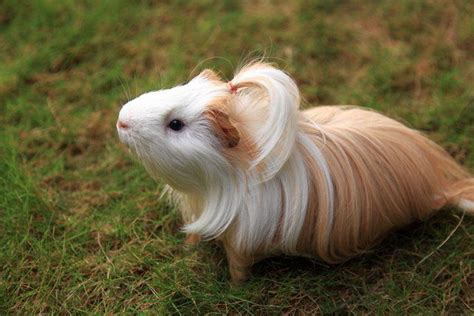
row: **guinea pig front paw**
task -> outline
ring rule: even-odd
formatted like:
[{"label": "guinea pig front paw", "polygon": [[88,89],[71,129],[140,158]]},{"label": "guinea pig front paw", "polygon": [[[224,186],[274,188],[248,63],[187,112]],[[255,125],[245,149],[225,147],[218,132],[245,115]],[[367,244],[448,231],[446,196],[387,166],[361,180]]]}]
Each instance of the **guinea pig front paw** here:
[{"label": "guinea pig front paw", "polygon": [[237,287],[241,286],[248,278],[250,274],[250,266],[242,267],[244,266],[237,266],[229,265],[229,270],[231,278],[231,285]]},{"label": "guinea pig front paw", "polygon": [[197,245],[201,240],[201,236],[197,234],[187,234],[186,239],[185,237],[184,243],[187,245]]}]

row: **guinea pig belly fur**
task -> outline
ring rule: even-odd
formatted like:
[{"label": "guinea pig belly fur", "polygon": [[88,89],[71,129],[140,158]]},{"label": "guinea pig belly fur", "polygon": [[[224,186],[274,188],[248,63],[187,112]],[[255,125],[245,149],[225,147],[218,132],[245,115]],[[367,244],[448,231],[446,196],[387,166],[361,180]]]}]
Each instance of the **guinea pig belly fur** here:
[{"label": "guinea pig belly fur", "polygon": [[300,111],[300,95],[295,82],[284,72],[266,63],[256,62],[242,68],[229,83],[210,70],[205,70],[188,83],[172,88],[144,94],[124,105],[120,112],[117,127],[120,138],[140,160],[151,175],[169,184],[168,192],[180,207],[184,223],[183,230],[191,236],[188,240],[197,241],[197,237],[220,240],[226,250],[232,281],[238,282],[246,278],[252,264],[264,258],[280,254],[315,257],[329,263],[341,262],[363,252],[383,238],[388,232],[429,216],[447,204],[474,215],[474,178],[460,166],[440,147],[420,133],[376,112],[352,106],[322,106]]}]

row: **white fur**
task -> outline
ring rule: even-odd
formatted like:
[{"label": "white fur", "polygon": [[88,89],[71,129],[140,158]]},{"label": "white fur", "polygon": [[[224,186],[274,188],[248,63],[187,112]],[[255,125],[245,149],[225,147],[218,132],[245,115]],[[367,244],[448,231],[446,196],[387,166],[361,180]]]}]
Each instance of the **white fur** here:
[{"label": "white fur", "polygon": [[323,155],[321,151],[305,134],[300,132],[299,138],[301,143],[311,155],[315,160],[324,177],[325,183],[325,187],[318,188],[326,195],[326,200],[328,201],[327,210],[329,222],[326,227],[325,237],[328,241],[334,219],[334,187],[332,181],[329,167],[326,160]]},{"label": "white fur", "polygon": [[[202,235],[212,237],[219,235],[231,224],[237,213],[242,200],[239,188],[239,175],[235,173],[228,162],[215,148],[217,140],[212,135],[209,124],[202,116],[205,106],[212,100],[229,92],[223,87],[217,87],[204,78],[198,77],[185,85],[176,87],[172,89],[148,93],[141,96],[124,105],[119,115],[119,120],[131,126],[127,130],[119,129],[119,136],[137,155],[141,159],[149,173],[156,178],[162,178],[175,189],[183,193],[203,196],[203,209],[198,220],[186,228],[191,231],[199,231]],[[172,119],[182,119],[187,126],[184,130],[177,132],[170,130],[167,126]],[[232,188],[231,192],[220,182],[223,177]],[[218,212],[223,208],[227,212]],[[221,216],[214,216],[217,212]]]},{"label": "white fur", "polygon": [[[298,111],[300,99],[298,88],[292,79],[282,71],[274,68],[266,67],[262,67],[238,73],[231,82],[235,85],[239,85],[243,82],[249,82],[256,83],[263,91],[259,99],[255,97],[250,89],[253,98],[243,101],[251,104],[256,107],[261,106],[267,111],[265,123],[258,126],[258,130],[253,136],[260,150],[258,155],[253,162],[252,168],[265,161],[266,167],[266,171],[260,174],[263,180],[271,179],[282,167],[286,163],[292,152],[295,144],[298,120]],[[256,101],[261,104],[255,104]]]},{"label": "white fur", "polygon": [[[170,89],[145,94],[127,103],[120,112],[118,119],[130,125],[128,129],[119,129],[119,136],[138,156],[152,176],[162,178],[176,191],[186,223],[184,231],[199,234],[207,238],[217,238],[230,227],[236,230],[234,242],[242,251],[252,253],[258,246],[267,250],[277,249],[290,254],[295,252],[307,211],[311,181],[305,161],[296,146],[303,146],[314,158],[323,175],[326,187],[320,188],[329,202],[327,209],[329,222],[326,226],[328,236],[331,229],[334,209],[334,191],[328,166],[320,150],[298,127],[299,92],[293,80],[283,72],[274,68],[251,68],[240,72],[231,82],[236,86],[251,81],[255,86],[241,89],[233,98],[238,110],[247,115],[259,118],[246,122],[258,149],[258,153],[247,170],[237,167],[228,161],[219,149],[219,142],[212,132],[210,124],[202,115],[212,100],[224,96],[229,96],[230,92],[226,85],[217,83],[202,76],[198,76],[187,84]],[[166,127],[169,121],[176,118],[184,120],[186,125],[184,130],[176,132]],[[278,233],[282,236],[276,245],[271,237]]]},{"label": "white fur", "polygon": [[472,201],[465,199],[460,199],[460,200],[457,206],[465,211],[470,213],[474,213],[474,201]]}]

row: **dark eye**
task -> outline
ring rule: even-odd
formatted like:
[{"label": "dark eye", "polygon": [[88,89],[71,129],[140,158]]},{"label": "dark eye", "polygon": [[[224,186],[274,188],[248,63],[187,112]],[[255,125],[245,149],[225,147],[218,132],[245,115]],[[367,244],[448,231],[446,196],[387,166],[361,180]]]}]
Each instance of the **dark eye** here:
[{"label": "dark eye", "polygon": [[168,126],[171,129],[175,131],[179,131],[180,130],[184,127],[184,123],[181,120],[175,119],[171,121],[170,122]]}]

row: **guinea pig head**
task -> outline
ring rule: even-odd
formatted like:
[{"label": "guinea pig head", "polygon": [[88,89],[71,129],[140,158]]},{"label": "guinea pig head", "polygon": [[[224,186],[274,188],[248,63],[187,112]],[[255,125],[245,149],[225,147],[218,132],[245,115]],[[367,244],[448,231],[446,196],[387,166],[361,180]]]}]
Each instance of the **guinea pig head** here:
[{"label": "guinea pig head", "polygon": [[243,155],[242,140],[241,124],[239,124],[234,107],[234,98],[226,83],[210,70],[205,70],[196,77],[186,84],[169,89],[146,93],[130,101],[123,106],[118,117],[117,126],[119,137],[143,163],[150,174],[154,177],[163,179],[174,188],[185,192],[202,190],[206,188],[206,184],[215,180],[220,177],[228,177],[233,168],[232,164],[233,156],[240,159]]},{"label": "guinea pig head", "polygon": [[205,70],[186,84],[169,89],[146,93],[125,104],[120,112],[117,127],[120,138],[140,159],[152,176],[162,178],[174,188],[184,192],[205,190],[213,183],[217,183],[221,186],[230,187],[229,181],[244,178],[251,181],[261,182],[270,179],[278,173],[293,152],[298,126],[299,91],[291,78],[282,71],[263,63],[255,63],[242,68],[230,82],[226,83],[210,70]]}]

